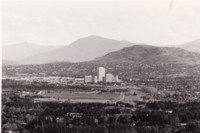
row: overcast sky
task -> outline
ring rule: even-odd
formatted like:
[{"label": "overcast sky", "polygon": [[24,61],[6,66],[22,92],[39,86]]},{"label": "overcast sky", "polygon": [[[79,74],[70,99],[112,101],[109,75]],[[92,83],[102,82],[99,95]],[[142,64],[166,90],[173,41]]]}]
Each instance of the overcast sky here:
[{"label": "overcast sky", "polygon": [[45,45],[67,45],[79,38],[91,35],[97,35],[108,38],[119,40],[125,40],[137,43],[144,43],[161,46],[174,45],[185,43],[189,41],[195,40],[200,38],[200,0],[128,0],[84,0],[75,0],[71,1],[63,0],[3,0],[2,21],[2,37],[3,45],[20,43],[23,42],[30,42]]}]

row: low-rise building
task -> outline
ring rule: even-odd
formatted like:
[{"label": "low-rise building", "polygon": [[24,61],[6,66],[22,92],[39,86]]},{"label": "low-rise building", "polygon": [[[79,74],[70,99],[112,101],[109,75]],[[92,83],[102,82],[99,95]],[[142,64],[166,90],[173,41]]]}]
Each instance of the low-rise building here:
[{"label": "low-rise building", "polygon": [[85,75],[84,82],[87,83],[92,83],[93,82],[92,75]]},{"label": "low-rise building", "polygon": [[107,73],[106,75],[105,82],[107,83],[111,83],[115,81],[113,80],[114,78],[113,74],[109,73]]},{"label": "low-rise building", "polygon": [[97,83],[98,81],[98,80],[97,76],[94,76],[93,79],[93,83]]}]

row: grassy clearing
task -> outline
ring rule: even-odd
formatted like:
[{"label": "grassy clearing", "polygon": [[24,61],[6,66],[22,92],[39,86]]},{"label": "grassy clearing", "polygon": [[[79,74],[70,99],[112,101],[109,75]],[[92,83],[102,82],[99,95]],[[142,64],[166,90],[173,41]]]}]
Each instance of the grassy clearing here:
[{"label": "grassy clearing", "polygon": [[99,100],[111,100],[120,98],[120,95],[116,94],[107,93],[93,94],[89,94],[75,93],[67,91],[57,92],[55,91],[51,91],[51,92],[43,94],[43,96],[47,97],[51,97],[65,99],[92,99],[96,100],[94,99]]}]

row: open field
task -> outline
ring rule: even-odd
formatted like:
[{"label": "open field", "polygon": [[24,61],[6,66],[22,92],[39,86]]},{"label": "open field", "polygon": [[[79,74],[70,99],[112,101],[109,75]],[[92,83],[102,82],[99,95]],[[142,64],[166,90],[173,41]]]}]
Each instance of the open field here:
[{"label": "open field", "polygon": [[[66,101],[74,103],[82,102],[85,103],[89,103],[93,102],[102,103],[110,102],[112,103],[116,102],[120,100],[123,100],[123,95],[116,94],[107,92],[105,93],[90,93],[92,94],[88,93],[77,93],[66,91],[58,92],[60,91],[49,91],[51,92],[47,92],[41,95],[45,97],[56,98],[53,100],[58,99],[60,101]],[[38,98],[37,100],[39,100]]]}]

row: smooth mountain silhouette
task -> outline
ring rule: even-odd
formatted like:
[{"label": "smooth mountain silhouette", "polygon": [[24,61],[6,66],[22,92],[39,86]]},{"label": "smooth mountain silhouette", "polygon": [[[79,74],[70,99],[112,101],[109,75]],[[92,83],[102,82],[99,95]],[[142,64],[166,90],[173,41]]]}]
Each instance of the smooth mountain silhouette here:
[{"label": "smooth mountain silhouette", "polygon": [[89,61],[102,56],[110,52],[119,50],[120,49],[129,46],[133,45],[135,44],[125,41],[119,41],[105,38],[97,36],[91,36],[83,38],[77,40],[71,44],[52,51],[39,54],[26,59],[21,61],[21,63],[26,64],[39,64],[53,62],[59,61],[78,62]]},{"label": "smooth mountain silhouette", "polygon": [[144,45],[142,44],[140,45],[136,45],[129,47],[127,47],[115,52],[112,52],[100,58],[98,58],[94,61],[104,62],[108,63],[109,62],[116,62],[143,63],[147,64],[150,63],[156,63],[175,64],[200,64],[200,54],[194,52],[190,52],[179,48],[167,47],[157,47],[148,45]]},{"label": "smooth mountain silhouette", "polygon": [[9,45],[3,46],[2,49],[2,56],[4,60],[10,60],[16,62],[14,61],[18,62],[18,61],[29,57],[32,56],[36,55],[40,53],[45,52],[52,50],[59,47],[54,46],[43,46],[32,43],[30,43],[24,42],[24,43]]},{"label": "smooth mountain silhouette", "polygon": [[200,39],[190,42],[187,43],[185,44],[177,46],[181,48],[192,52],[196,52],[200,53]]}]

